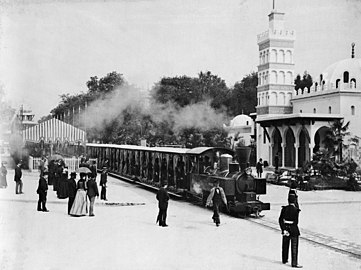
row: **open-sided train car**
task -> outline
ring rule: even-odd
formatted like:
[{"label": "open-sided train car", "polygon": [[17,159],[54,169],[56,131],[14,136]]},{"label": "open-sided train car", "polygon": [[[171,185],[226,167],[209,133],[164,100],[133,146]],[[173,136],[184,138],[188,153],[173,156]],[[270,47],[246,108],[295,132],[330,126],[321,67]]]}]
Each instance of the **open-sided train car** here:
[{"label": "open-sided train car", "polygon": [[133,180],[157,187],[166,183],[170,192],[187,197],[195,197],[201,199],[204,203],[216,178],[219,180],[221,186],[225,191],[229,203],[228,207],[231,212],[237,215],[248,215],[253,213],[257,215],[260,211],[270,209],[269,203],[263,203],[257,198],[262,194],[266,194],[266,182],[261,179],[257,179],[252,176],[247,174],[245,170],[241,171],[239,164],[245,164],[249,160],[240,160],[240,155],[229,149],[216,147],[199,147],[191,149],[184,148],[162,147],[148,147],[129,145],[95,144],[87,144],[87,157],[98,158],[98,169],[102,169],[105,165],[112,173],[118,174]]}]

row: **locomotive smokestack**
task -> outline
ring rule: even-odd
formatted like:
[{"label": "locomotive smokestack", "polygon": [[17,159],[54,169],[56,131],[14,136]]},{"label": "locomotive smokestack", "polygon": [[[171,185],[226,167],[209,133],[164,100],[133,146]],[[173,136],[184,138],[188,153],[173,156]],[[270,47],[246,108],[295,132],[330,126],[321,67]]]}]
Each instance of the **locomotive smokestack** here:
[{"label": "locomotive smokestack", "polygon": [[235,150],[236,152],[236,158],[239,164],[241,172],[242,171],[244,171],[247,167],[249,163],[250,156],[251,150],[251,148],[247,146],[237,146]]}]

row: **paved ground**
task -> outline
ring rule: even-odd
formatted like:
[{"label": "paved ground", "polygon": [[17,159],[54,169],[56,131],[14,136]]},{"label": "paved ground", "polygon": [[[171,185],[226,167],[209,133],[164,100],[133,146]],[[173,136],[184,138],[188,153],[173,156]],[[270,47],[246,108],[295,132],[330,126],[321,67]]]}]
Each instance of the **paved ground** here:
[{"label": "paved ground", "polygon": [[[109,201],[119,205],[108,206],[98,199],[95,206],[95,218],[87,217],[76,218],[67,216],[67,200],[59,200],[51,190],[48,196],[49,213],[36,212],[37,196],[37,174],[24,172],[24,195],[14,195],[13,170],[8,177],[9,188],[0,190],[0,269],[115,269],[281,269],[287,269],[291,266],[280,264],[280,253],[281,237],[280,232],[257,224],[252,221],[233,218],[225,215],[221,216],[222,225],[217,228],[211,221],[211,211],[185,202],[170,201],[168,222],[170,226],[166,228],[156,226],[157,204],[154,193],[142,189],[137,186],[111,179],[108,191]],[[343,241],[349,241],[356,245],[356,250],[361,241],[357,233],[360,228],[357,217],[360,213],[360,193],[319,192],[299,193],[302,210],[300,219],[301,230],[308,230],[313,233],[318,233]],[[361,269],[361,260],[301,239],[299,260],[305,269]],[[268,186],[268,195],[261,197],[263,201],[271,202],[271,211],[264,212],[264,220],[274,224],[277,220],[280,207],[287,198],[287,188],[277,186]]]}]

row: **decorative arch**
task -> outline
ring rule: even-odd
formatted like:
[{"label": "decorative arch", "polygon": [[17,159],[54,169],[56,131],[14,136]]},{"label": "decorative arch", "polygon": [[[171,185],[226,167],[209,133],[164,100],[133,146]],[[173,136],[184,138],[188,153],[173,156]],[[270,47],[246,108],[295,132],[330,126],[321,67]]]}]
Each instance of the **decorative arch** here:
[{"label": "decorative arch", "polygon": [[285,63],[285,53],[283,49],[282,48],[279,52],[279,56],[280,58],[278,62],[283,63]]},{"label": "decorative arch", "polygon": [[287,128],[285,132],[285,164],[283,164],[287,167],[295,167],[295,137],[293,132],[291,128]]},{"label": "decorative arch", "polygon": [[349,72],[347,71],[345,71],[343,75],[343,81],[344,83],[348,83],[349,81]]},{"label": "decorative arch", "polygon": [[281,92],[280,94],[279,92],[279,104],[281,105],[285,105],[286,103],[286,98],[285,93]]},{"label": "decorative arch", "polygon": [[288,71],[286,75],[286,83],[288,84],[292,84],[293,76],[291,71]]},{"label": "decorative arch", "polygon": [[277,93],[275,92],[271,92],[270,97],[270,104],[273,105],[277,105],[278,100],[277,95]]},{"label": "decorative arch", "polygon": [[272,49],[271,52],[270,62],[277,62],[277,50],[276,49]]},{"label": "decorative arch", "polygon": [[286,63],[292,63],[292,53],[289,49],[288,51],[287,49],[285,59]]},{"label": "decorative arch", "polygon": [[325,141],[327,131],[331,128],[325,126],[321,126],[316,132],[314,136],[314,141],[315,145],[313,151],[314,153],[320,150],[325,149],[325,144],[324,139]]},{"label": "decorative arch", "polygon": [[301,167],[306,164],[305,163],[309,161],[311,156],[310,155],[310,146],[309,148],[310,142],[310,137],[308,131],[304,128],[302,128],[299,133],[298,136],[299,140],[298,157],[298,167]]},{"label": "decorative arch", "polygon": [[284,71],[280,71],[279,74],[279,83],[281,84],[285,84],[285,72]]},{"label": "decorative arch", "polygon": [[270,141],[274,142],[272,144],[272,158],[271,160],[273,161],[276,154],[278,154],[280,162],[282,159],[282,139],[281,134],[278,128],[276,127],[273,132],[271,136],[272,140]]},{"label": "decorative arch", "polygon": [[356,79],[354,78],[353,77],[350,81],[350,87],[351,89],[356,88]]},{"label": "decorative arch", "polygon": [[278,76],[276,71],[274,70],[271,71],[271,75],[270,82],[273,83],[277,83],[278,79]]}]

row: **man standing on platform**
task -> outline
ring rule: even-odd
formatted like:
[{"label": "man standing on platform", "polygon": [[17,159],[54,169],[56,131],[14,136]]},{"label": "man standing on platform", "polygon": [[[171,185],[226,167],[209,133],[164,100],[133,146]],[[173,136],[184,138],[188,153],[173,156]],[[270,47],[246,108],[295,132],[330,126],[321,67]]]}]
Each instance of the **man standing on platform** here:
[{"label": "man standing on platform", "polygon": [[87,194],[90,202],[89,209],[89,216],[94,216],[94,209],[95,197],[98,197],[99,195],[97,185],[93,176],[92,178],[92,174],[89,174],[90,178],[87,183]]},{"label": "man standing on platform", "polygon": [[21,165],[21,161],[20,161],[15,168],[15,171],[14,180],[16,183],[16,194],[23,194],[22,190],[23,186],[23,183],[21,179],[22,175]]},{"label": "man standing on platform", "polygon": [[103,200],[107,201],[106,197],[107,179],[108,171],[107,173],[107,168],[105,167],[104,166],[101,174],[100,183],[101,188],[102,186],[100,199]]},{"label": "man standing on platform", "polygon": [[47,180],[45,179],[45,175],[40,175],[39,182],[37,190],[37,195],[38,193],[39,197],[37,208],[37,211],[49,212],[46,207],[47,194],[48,188]]},{"label": "man standing on platform", "polygon": [[288,198],[288,206],[283,206],[280,215],[279,219],[279,223],[282,233],[283,237],[282,244],[282,263],[287,263],[288,261],[289,245],[291,241],[291,263],[292,267],[297,268],[302,268],[302,266],[298,265],[298,248],[300,232],[298,226],[299,213],[300,211],[295,205],[296,198],[294,194],[290,194]]},{"label": "man standing on platform", "polygon": [[74,202],[75,197],[77,192],[77,184],[75,180],[76,178],[76,172],[72,172],[70,175],[70,177],[68,180],[68,213],[70,216],[70,211],[72,206]]},{"label": "man standing on platform", "polygon": [[169,195],[166,189],[167,187],[167,185],[165,184],[161,187],[160,187],[157,193],[156,198],[158,200],[159,214],[158,212],[157,223],[159,220],[159,226],[165,227],[169,226],[166,223],[167,212],[169,197]]},{"label": "man standing on platform", "polygon": [[223,202],[227,207],[227,200],[223,188],[219,186],[219,181],[217,178],[214,183],[214,187],[211,190],[206,202],[206,206],[213,206],[213,214],[212,218],[217,227],[220,225],[220,215],[219,217],[220,208]]}]

